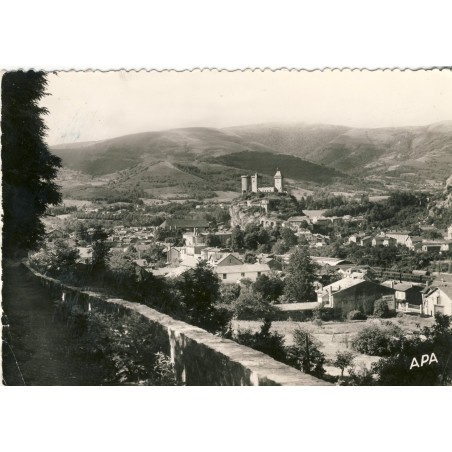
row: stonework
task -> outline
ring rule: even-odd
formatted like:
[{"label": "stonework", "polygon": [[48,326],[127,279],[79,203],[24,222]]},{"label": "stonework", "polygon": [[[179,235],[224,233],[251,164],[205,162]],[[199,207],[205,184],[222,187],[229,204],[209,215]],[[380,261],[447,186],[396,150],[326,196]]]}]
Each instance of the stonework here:
[{"label": "stonework", "polygon": [[252,192],[255,193],[261,192],[263,193],[267,193],[284,192],[284,178],[280,170],[278,168],[274,177],[274,186],[268,187],[260,187],[260,181],[263,177],[257,173],[251,175],[241,175],[241,183],[242,193]]}]

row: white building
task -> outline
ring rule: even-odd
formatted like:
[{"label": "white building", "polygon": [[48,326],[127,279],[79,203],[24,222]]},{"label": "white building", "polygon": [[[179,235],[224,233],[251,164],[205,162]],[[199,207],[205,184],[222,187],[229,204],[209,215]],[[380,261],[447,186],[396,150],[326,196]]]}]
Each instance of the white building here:
[{"label": "white building", "polygon": [[248,264],[225,266],[217,266],[213,269],[219,276],[221,281],[224,283],[236,283],[243,279],[249,279],[254,282],[257,278],[263,274],[269,274],[271,271],[270,267],[266,264],[255,263],[257,264]]},{"label": "white building", "polygon": [[447,286],[445,285],[443,286],[435,287],[433,286],[428,288],[424,294],[423,299],[422,308],[423,314],[433,316],[437,313],[452,315],[452,285]]}]

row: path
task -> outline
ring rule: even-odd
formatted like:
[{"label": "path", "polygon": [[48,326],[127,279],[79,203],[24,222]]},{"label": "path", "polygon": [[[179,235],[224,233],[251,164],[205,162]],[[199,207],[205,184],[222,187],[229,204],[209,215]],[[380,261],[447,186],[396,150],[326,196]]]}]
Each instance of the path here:
[{"label": "path", "polygon": [[2,306],[3,311],[3,385],[100,385],[101,371],[94,363],[86,363],[74,353],[71,346],[73,339],[65,324],[53,319],[54,309],[50,292],[41,286],[25,268],[17,265],[5,265],[3,272]]}]

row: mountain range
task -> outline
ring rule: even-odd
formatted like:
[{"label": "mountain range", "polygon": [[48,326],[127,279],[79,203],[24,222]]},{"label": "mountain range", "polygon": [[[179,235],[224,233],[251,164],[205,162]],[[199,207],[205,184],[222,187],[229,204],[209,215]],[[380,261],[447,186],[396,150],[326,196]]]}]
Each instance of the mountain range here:
[{"label": "mountain range", "polygon": [[182,190],[239,190],[237,179],[241,173],[256,171],[271,177],[278,166],[286,177],[294,181],[303,181],[324,185],[339,181],[350,184],[354,178],[372,177],[412,178],[416,181],[428,179],[445,180],[452,172],[452,120],[425,126],[365,129],[331,125],[293,124],[272,124],[250,125],[220,129],[200,127],[141,133],[101,141],[53,146],[52,151],[61,157],[65,168],[96,177],[113,174],[118,188],[138,186],[150,193],[155,189],[182,186]]}]

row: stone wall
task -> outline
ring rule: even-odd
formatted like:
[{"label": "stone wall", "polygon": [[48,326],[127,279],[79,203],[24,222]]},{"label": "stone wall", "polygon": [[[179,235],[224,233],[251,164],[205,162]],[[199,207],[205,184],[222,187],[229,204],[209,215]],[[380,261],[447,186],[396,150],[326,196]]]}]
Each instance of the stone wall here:
[{"label": "stone wall", "polygon": [[216,336],[198,327],[176,320],[149,307],[141,304],[114,298],[107,298],[101,294],[82,290],[63,284],[59,281],[43,275],[26,266],[38,279],[58,297],[63,297],[66,302],[77,303],[85,309],[93,309],[111,312],[124,313],[137,312],[149,321],[159,339],[163,339],[168,345],[168,351],[174,364],[178,380],[188,385],[321,385],[328,385],[329,383],[298,371],[291,367],[281,363],[262,353],[245,346],[240,345],[233,341]]}]

